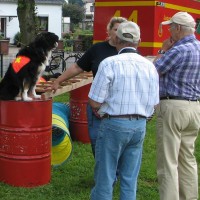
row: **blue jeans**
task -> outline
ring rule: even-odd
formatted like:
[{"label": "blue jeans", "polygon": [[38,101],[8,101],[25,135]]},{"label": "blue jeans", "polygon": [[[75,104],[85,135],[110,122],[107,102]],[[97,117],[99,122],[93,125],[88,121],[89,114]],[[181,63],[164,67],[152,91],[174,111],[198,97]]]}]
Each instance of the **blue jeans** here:
[{"label": "blue jeans", "polygon": [[91,145],[94,158],[95,156],[95,149],[96,141],[100,125],[101,122],[102,121],[98,118],[93,114],[91,106],[88,103],[87,106],[87,112],[88,126],[89,136],[91,143]]},{"label": "blue jeans", "polygon": [[95,169],[94,173],[95,185],[91,192],[91,200],[112,200],[113,186],[116,176],[117,169],[119,169],[120,185],[120,200],[136,200],[137,180],[141,164],[143,144],[144,139],[146,130],[146,119],[141,118],[137,120],[138,119],[114,118],[108,119],[102,119],[96,143],[95,154]]}]

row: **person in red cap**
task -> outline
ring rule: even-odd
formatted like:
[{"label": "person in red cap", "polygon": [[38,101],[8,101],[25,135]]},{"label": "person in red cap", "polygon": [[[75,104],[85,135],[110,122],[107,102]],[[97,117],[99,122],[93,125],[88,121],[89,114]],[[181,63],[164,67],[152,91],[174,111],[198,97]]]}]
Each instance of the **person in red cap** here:
[{"label": "person in red cap", "polygon": [[169,20],[161,23],[164,25],[169,25],[169,31],[171,36],[163,42],[162,49],[157,53],[159,53],[154,62],[157,70],[160,76],[160,103],[156,110],[157,116],[157,171],[159,186],[160,200],[198,200],[198,173],[196,160],[194,154],[194,149],[200,126],[200,105],[199,101],[200,97],[200,43],[196,38],[194,34],[196,24],[194,18],[186,12],[178,12]]}]

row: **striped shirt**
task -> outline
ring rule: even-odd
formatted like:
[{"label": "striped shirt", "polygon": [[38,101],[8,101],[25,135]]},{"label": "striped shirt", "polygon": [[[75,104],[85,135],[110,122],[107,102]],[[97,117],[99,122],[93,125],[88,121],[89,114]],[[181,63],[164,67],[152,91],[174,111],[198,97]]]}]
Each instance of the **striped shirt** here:
[{"label": "striped shirt", "polygon": [[154,107],[159,101],[159,84],[158,75],[154,65],[149,61],[145,58],[136,53],[123,53],[105,59],[101,62],[98,70],[91,87],[89,94],[89,98],[97,102],[102,104],[99,110],[99,114],[102,115],[106,113],[110,115],[118,115],[135,114],[139,114],[148,117],[152,115],[154,111]]},{"label": "striped shirt", "polygon": [[156,69],[157,69],[160,75],[160,97],[167,96],[174,96],[181,97],[186,99],[195,100],[200,97],[200,42],[196,39],[194,35],[189,35],[180,40],[169,50],[160,58],[155,62]]}]

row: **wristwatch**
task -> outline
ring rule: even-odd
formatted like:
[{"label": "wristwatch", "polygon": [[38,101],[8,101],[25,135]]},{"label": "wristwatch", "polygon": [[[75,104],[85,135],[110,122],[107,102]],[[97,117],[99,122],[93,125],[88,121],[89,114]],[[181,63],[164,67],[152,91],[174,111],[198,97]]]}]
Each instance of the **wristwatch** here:
[{"label": "wristwatch", "polygon": [[158,49],[158,54],[165,54],[165,51],[161,49],[159,51]]}]

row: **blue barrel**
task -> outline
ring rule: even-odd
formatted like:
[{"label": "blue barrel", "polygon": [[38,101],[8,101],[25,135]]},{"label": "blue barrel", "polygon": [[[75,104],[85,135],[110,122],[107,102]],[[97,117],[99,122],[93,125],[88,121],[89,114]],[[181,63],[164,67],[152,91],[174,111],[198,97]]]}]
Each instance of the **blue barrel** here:
[{"label": "blue barrel", "polygon": [[51,154],[52,152],[51,159],[51,165],[54,166],[58,166],[62,164],[66,161],[67,161],[70,156],[72,152],[72,143],[69,130],[69,120],[68,120],[70,116],[70,108],[68,104],[66,104],[58,102],[54,102],[52,108],[52,147]]}]

